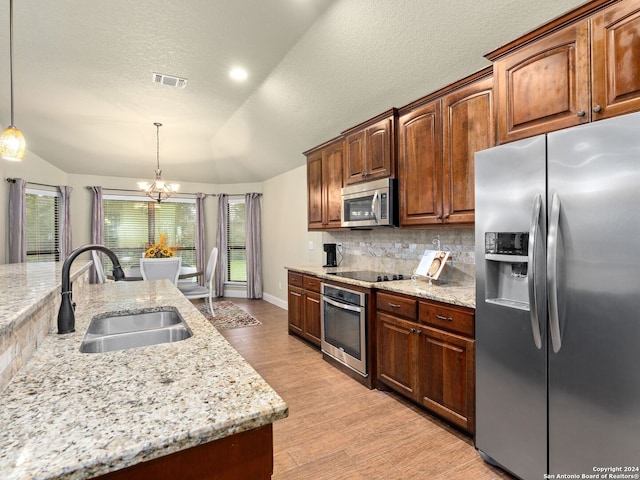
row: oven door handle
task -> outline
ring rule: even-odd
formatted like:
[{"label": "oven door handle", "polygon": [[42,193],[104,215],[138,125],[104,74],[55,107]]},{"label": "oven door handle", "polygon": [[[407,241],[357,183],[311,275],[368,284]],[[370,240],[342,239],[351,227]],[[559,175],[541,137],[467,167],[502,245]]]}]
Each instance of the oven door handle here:
[{"label": "oven door handle", "polygon": [[328,303],[338,308],[344,309],[356,312],[361,312],[362,308],[363,307],[337,302],[329,298],[330,297],[323,296],[323,301]]}]

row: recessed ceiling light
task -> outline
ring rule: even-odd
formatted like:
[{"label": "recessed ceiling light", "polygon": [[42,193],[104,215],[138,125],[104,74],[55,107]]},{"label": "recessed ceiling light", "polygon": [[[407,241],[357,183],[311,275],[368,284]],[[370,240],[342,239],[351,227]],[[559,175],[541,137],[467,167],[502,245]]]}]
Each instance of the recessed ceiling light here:
[{"label": "recessed ceiling light", "polygon": [[233,80],[240,81],[246,80],[248,76],[248,74],[246,70],[240,67],[235,67],[230,70],[229,75]]}]

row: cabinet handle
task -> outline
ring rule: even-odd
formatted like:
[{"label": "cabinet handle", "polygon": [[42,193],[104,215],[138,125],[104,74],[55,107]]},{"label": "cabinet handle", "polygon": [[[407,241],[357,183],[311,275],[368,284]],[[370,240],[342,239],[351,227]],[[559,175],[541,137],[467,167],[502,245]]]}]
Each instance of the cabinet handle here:
[{"label": "cabinet handle", "polygon": [[389,303],[388,305],[393,308],[401,308],[401,305],[392,303]]},{"label": "cabinet handle", "polygon": [[450,214],[448,213],[446,213],[443,218],[446,219],[448,219],[450,216]]},{"label": "cabinet handle", "polygon": [[417,331],[418,335],[422,335],[423,332],[420,330]]},{"label": "cabinet handle", "polygon": [[602,111],[602,107],[599,105],[595,105],[597,106],[593,107],[593,112],[598,113],[600,113]]},{"label": "cabinet handle", "polygon": [[411,328],[410,331],[411,334],[415,333],[417,331],[413,328]]},{"label": "cabinet handle", "polygon": [[436,315],[436,317],[438,320],[445,321],[453,321],[453,319],[451,317],[447,317],[439,315]]},{"label": "cabinet handle", "polygon": [[586,113],[584,110],[580,110],[577,112],[577,116],[579,117],[583,117],[587,114]]}]

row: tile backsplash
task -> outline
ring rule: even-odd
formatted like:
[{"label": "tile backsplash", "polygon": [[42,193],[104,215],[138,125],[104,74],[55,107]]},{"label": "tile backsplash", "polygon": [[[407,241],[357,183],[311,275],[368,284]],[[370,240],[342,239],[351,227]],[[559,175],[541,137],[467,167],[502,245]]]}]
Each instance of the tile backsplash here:
[{"label": "tile backsplash", "polygon": [[342,251],[338,253],[338,261],[340,266],[352,267],[356,269],[373,270],[410,275],[418,265],[425,250],[438,250],[438,239],[440,243],[440,249],[452,252],[443,278],[444,282],[473,283],[475,276],[474,241],[474,227],[468,227],[452,227],[423,230],[413,230],[388,228],[380,228],[369,230],[346,230],[323,232],[323,243],[342,243]]}]

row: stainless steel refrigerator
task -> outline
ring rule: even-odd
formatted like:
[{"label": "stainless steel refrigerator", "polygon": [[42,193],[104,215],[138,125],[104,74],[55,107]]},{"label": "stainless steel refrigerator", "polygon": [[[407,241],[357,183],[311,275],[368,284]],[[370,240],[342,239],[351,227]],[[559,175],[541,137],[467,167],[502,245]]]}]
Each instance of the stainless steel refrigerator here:
[{"label": "stainless steel refrigerator", "polygon": [[640,113],[634,113],[488,149],[475,154],[476,222],[476,447],[482,456],[523,479],[540,479],[557,474],[591,475],[602,473],[604,468],[620,468],[619,473],[637,474],[640,466]]}]

